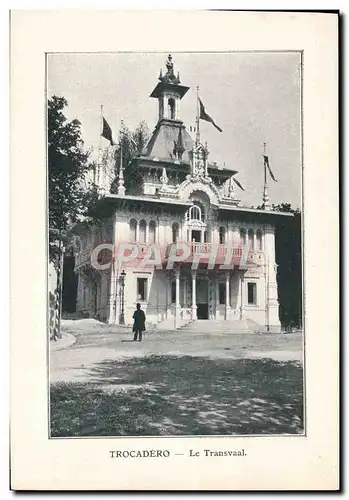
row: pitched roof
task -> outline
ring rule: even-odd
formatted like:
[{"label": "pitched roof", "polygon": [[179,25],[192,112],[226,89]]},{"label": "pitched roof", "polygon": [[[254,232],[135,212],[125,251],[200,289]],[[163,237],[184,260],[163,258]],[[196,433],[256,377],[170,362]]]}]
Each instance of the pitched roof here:
[{"label": "pitched roof", "polygon": [[193,140],[185,128],[182,121],[176,120],[171,120],[163,119],[158,122],[148,143],[142,153],[142,155],[154,158],[169,160],[175,160],[174,149],[179,137],[179,133],[181,129],[182,140],[182,144],[185,150],[182,157],[182,161],[189,164],[189,156],[188,152],[192,150],[193,144]]}]

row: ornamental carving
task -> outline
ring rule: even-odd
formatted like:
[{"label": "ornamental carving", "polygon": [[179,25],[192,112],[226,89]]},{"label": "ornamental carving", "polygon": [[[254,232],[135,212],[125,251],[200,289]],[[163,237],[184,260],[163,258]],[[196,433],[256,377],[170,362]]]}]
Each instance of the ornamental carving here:
[{"label": "ornamental carving", "polygon": [[209,198],[211,204],[218,205],[219,203],[219,191],[210,178],[203,178],[199,180],[195,179],[190,176],[187,176],[187,179],[180,185],[179,190],[179,196],[182,200],[187,201],[189,200],[191,194],[195,191],[201,191],[205,193]]}]

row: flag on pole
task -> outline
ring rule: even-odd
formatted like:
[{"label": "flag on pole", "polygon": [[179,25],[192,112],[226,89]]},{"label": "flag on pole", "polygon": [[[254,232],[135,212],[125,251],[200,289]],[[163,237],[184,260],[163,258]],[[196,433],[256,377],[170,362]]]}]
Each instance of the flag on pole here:
[{"label": "flag on pole", "polygon": [[215,128],[221,132],[223,132],[223,130],[217,125],[216,124],[212,118],[206,113],[205,108],[200,98],[198,98],[199,100],[200,110],[199,119],[201,119],[205,121],[211,122]]},{"label": "flag on pole", "polygon": [[269,157],[265,155],[263,155],[264,159],[264,163],[265,167],[267,167],[268,170],[271,178],[276,182],[277,182],[277,181],[272,171],[271,170],[269,163]]},{"label": "flag on pole", "polygon": [[110,126],[103,116],[102,118],[102,120],[103,126],[101,136],[105,138],[110,141],[110,145],[114,146],[115,144],[113,140],[112,134],[112,130]]},{"label": "flag on pole", "polygon": [[241,190],[245,191],[245,190],[239,181],[233,177],[233,180],[236,184]]}]

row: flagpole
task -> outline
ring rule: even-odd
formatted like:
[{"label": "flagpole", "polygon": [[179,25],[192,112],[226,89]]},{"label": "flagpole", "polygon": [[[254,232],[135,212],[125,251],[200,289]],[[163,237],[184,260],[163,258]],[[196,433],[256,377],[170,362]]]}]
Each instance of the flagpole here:
[{"label": "flagpole", "polygon": [[267,179],[266,164],[265,160],[266,150],[266,144],[264,141],[263,146],[263,153],[264,169],[264,185],[266,188],[267,184]]},{"label": "flagpole", "polygon": [[123,142],[122,138],[123,130],[123,120],[121,120],[120,137],[120,165],[119,170],[118,191],[118,195],[122,195],[121,196],[125,195],[124,179],[123,168]]},{"label": "flagpole", "polygon": [[197,108],[196,127],[196,146],[198,146],[200,142],[200,124],[199,126],[200,120],[200,116],[199,97],[199,86],[197,86]]},{"label": "flagpole", "polygon": [[100,105],[100,126],[99,143],[99,149],[101,149],[101,140],[103,129],[103,105]]},{"label": "flagpole", "polygon": [[267,174],[266,167],[267,169],[266,162],[266,144],[264,141],[263,146],[263,152],[264,172],[264,181],[263,200],[263,208],[266,210],[270,209],[268,192],[267,179]]},{"label": "flagpole", "polygon": [[123,142],[122,138],[123,130],[123,120],[121,120],[120,137],[120,173],[123,169]]},{"label": "flagpole", "polygon": [[95,183],[98,187],[100,183],[100,175],[102,168],[102,143],[101,139],[103,130],[103,105],[100,105],[100,130],[99,139],[98,156],[97,169]]}]

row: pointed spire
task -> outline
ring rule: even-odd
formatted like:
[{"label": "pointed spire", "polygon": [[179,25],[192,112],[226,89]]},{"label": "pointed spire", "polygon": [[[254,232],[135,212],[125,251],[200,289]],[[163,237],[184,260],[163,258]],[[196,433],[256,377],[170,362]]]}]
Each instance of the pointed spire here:
[{"label": "pointed spire", "polygon": [[119,178],[118,183],[118,195],[123,196],[125,195],[124,179],[123,170],[122,166],[120,166]]},{"label": "pointed spire", "polygon": [[168,183],[168,179],[166,169],[167,168],[163,167],[161,179],[160,177],[160,181],[162,182],[163,186],[167,185]]},{"label": "pointed spire", "polygon": [[180,79],[179,70],[177,73],[177,84],[180,84]]},{"label": "pointed spire", "polygon": [[162,81],[163,77],[162,69],[161,67],[158,79],[161,81]]}]

